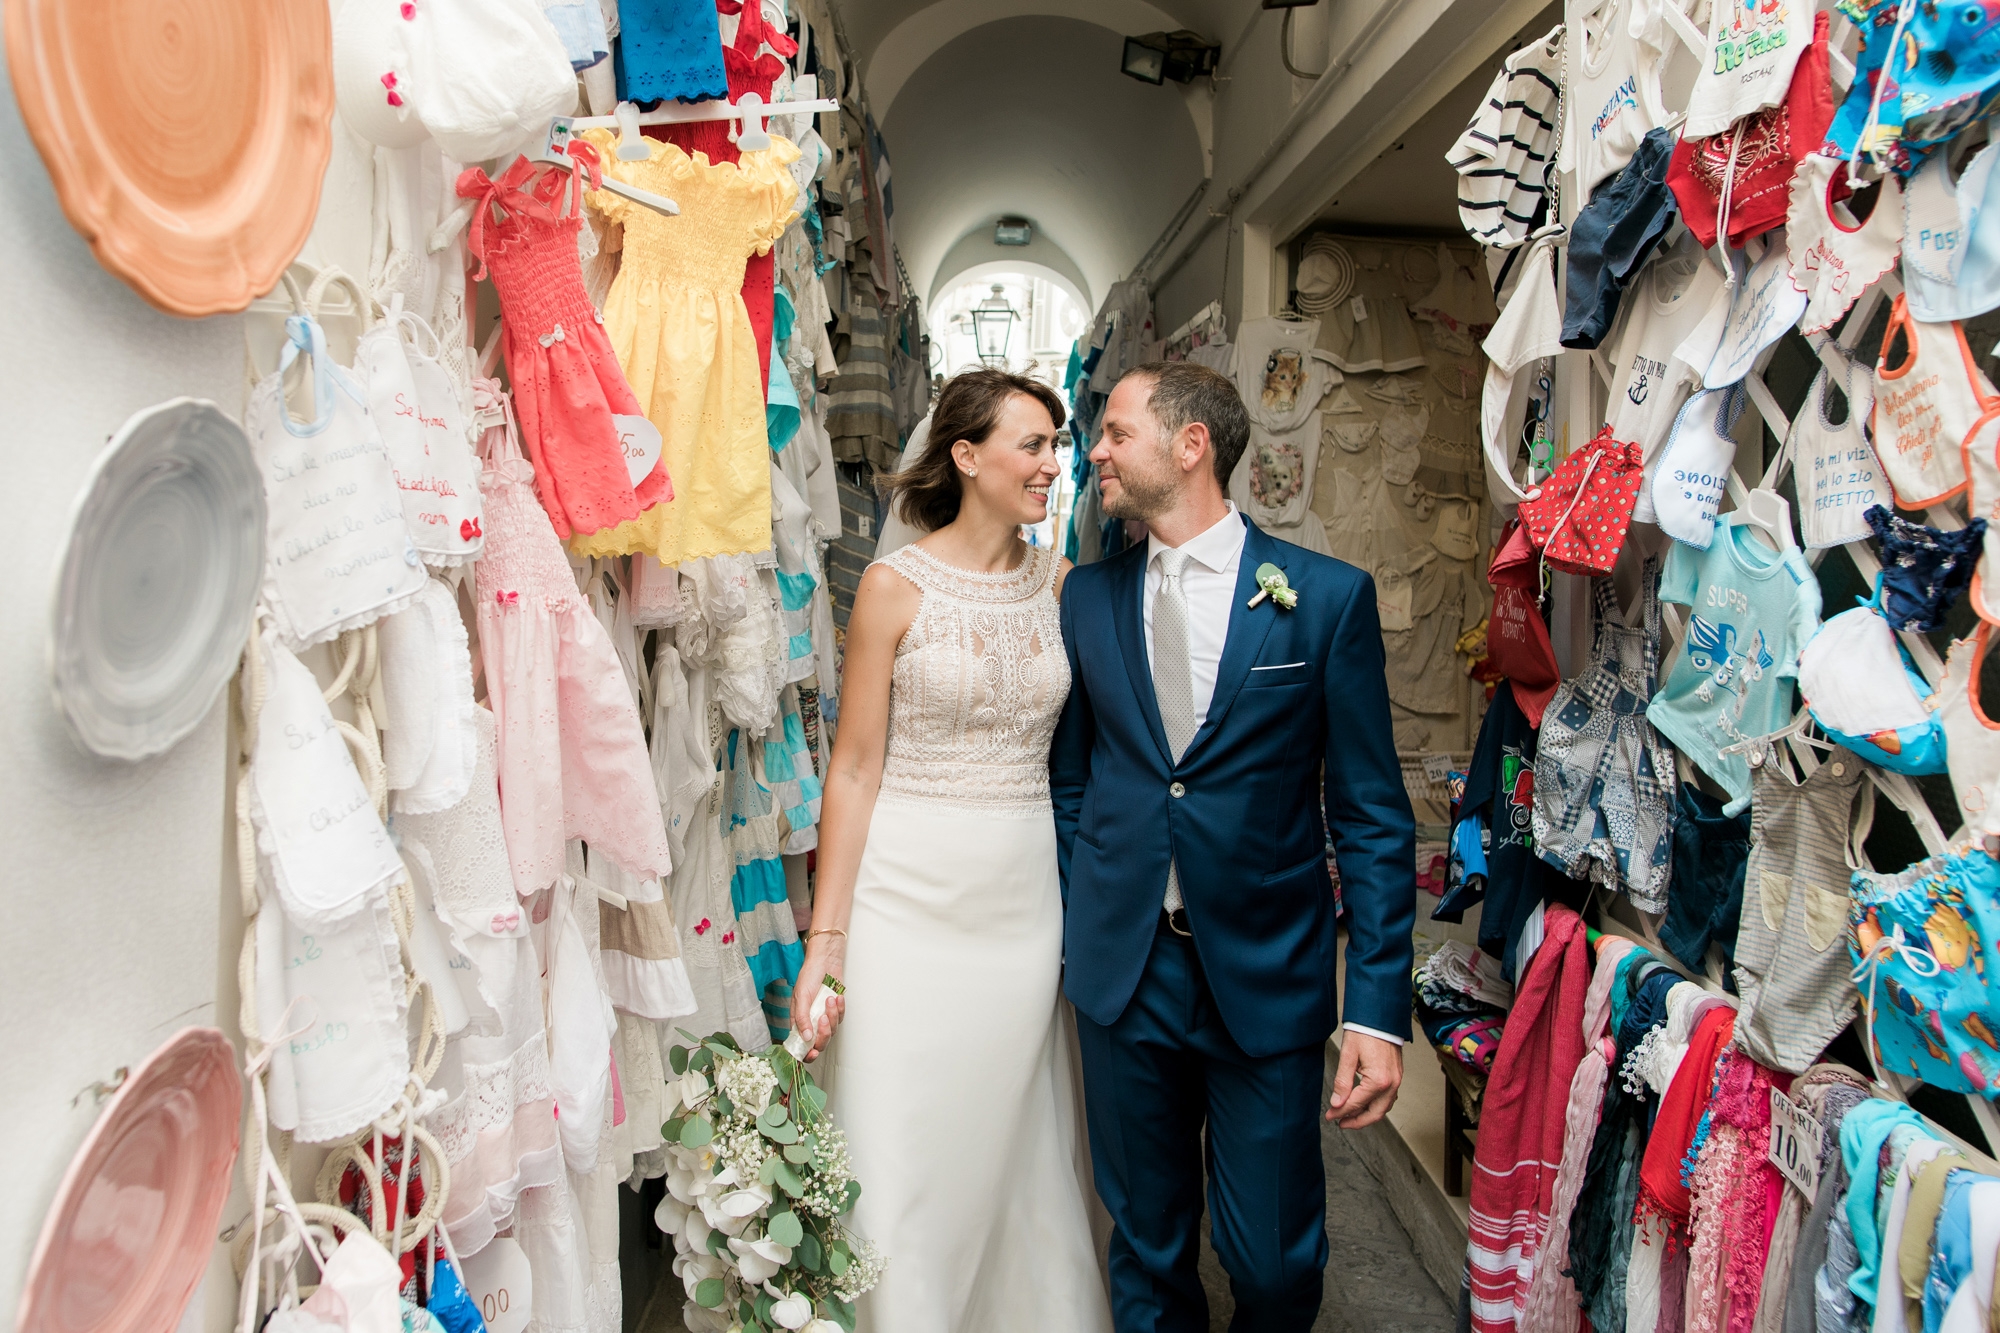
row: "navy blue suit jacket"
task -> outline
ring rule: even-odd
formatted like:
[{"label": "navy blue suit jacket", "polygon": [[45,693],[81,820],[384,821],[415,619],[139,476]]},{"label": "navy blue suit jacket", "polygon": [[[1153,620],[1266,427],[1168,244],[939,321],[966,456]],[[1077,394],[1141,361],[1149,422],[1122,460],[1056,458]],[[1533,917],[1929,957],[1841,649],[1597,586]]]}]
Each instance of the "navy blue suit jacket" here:
[{"label": "navy blue suit jacket", "polygon": [[[1244,1052],[1259,1057],[1322,1042],[1337,1026],[1335,910],[1320,817],[1321,779],[1348,919],[1345,1020],[1406,1037],[1409,1033],[1414,903],[1414,826],[1392,735],[1375,589],[1371,577],[1349,564],[1273,539],[1248,520],[1224,651],[1207,719],[1176,765],[1170,757],[1148,666],[1141,614],[1146,544],[1068,574],[1061,600],[1061,623],[1073,681],[1051,751],[1051,781],[1065,904],[1065,991],[1080,1012],[1101,1025],[1115,1023],[1135,992],[1158,929],[1170,855],[1175,858],[1196,949],[1221,1018]],[[1251,609],[1256,569],[1266,562],[1282,568],[1299,601],[1291,611],[1266,600]]]}]

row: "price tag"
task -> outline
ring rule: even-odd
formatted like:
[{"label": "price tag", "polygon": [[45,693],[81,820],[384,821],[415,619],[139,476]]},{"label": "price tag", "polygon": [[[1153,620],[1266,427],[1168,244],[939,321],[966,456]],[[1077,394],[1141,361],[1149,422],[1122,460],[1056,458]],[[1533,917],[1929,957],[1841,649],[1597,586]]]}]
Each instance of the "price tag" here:
[{"label": "price tag", "polygon": [[613,418],[627,466],[631,483],[635,488],[650,475],[659,459],[663,445],[661,432],[643,415],[614,414]]},{"label": "price tag", "polygon": [[461,1269],[468,1294],[478,1307],[488,1333],[524,1333],[532,1308],[532,1277],[528,1259],[519,1243],[513,1239],[503,1237],[492,1241],[477,1253],[461,1260]]},{"label": "price tag", "polygon": [[1773,1088],[1771,1094],[1772,1118],[1768,1158],[1803,1194],[1809,1204],[1815,1197],[1823,1139],[1823,1129],[1819,1122],[1799,1107],[1780,1090]]},{"label": "price tag", "polygon": [[1353,319],[1356,323],[1365,322],[1369,317],[1364,297],[1356,296],[1350,300],[1350,312]]},{"label": "price tag", "polygon": [[1421,756],[1422,767],[1427,778],[1431,783],[1442,784],[1448,781],[1451,770],[1451,760],[1449,755],[1444,753],[1426,752]]}]

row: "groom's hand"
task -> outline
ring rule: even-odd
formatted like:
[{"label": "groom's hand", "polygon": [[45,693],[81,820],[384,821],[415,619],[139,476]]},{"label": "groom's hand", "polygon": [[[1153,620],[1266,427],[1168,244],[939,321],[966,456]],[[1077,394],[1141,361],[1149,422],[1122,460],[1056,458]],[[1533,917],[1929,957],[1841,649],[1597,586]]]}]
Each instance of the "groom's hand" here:
[{"label": "groom's hand", "polygon": [[1402,1046],[1350,1029],[1342,1033],[1339,1062],[1326,1118],[1347,1130],[1359,1129],[1380,1120],[1394,1104],[1402,1079]]}]

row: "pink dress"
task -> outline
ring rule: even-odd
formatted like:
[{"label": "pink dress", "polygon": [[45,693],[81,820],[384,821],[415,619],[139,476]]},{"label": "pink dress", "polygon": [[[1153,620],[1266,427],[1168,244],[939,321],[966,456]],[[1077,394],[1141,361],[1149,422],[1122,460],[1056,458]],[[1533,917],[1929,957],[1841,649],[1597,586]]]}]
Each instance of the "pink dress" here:
[{"label": "pink dress", "polygon": [[[475,569],[478,632],[489,701],[496,723],[502,826],[517,892],[524,897],[548,887],[564,873],[567,841],[579,839],[640,879],[664,875],[671,870],[671,856],[645,739],[620,661],[605,631],[579,591],[564,554],[531,489],[532,469],[519,453],[510,420],[487,429],[480,450],[486,462],[481,479],[486,544]],[[475,412],[505,411],[507,400],[496,381],[473,380]]]},{"label": "pink dress", "polygon": [[503,350],[538,495],[560,539],[613,527],[674,496],[663,462],[633,487],[614,416],[642,416],[643,410],[627,382],[584,285],[577,247],[584,187],[600,180],[595,149],[580,141],[570,146],[576,170],[549,169],[530,184],[536,165],[519,157],[496,183],[480,168],[468,168],[457,178],[457,194],[477,201],[469,229],[469,248],[482,266],[475,278],[490,275],[503,311]]}]

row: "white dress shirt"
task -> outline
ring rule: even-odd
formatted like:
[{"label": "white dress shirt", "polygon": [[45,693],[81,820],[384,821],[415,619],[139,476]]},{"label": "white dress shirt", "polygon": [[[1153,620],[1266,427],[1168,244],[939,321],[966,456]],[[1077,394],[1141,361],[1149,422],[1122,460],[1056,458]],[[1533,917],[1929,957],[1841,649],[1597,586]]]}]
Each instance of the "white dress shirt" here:
[{"label": "white dress shirt", "polygon": [[[1188,614],[1189,664],[1197,731],[1206,722],[1230,623],[1239,567],[1246,536],[1245,522],[1233,502],[1224,518],[1179,547],[1190,557],[1181,578]],[[1153,605],[1163,577],[1158,554],[1170,548],[1155,535],[1149,535],[1146,570],[1142,593],[1142,620],[1149,671],[1155,668]],[[1380,1030],[1352,1023],[1342,1027],[1402,1046],[1403,1039]]]}]

